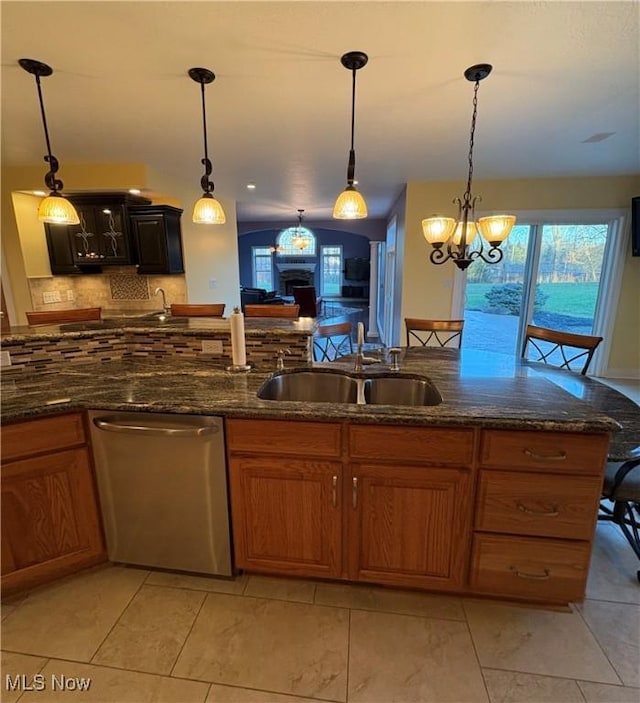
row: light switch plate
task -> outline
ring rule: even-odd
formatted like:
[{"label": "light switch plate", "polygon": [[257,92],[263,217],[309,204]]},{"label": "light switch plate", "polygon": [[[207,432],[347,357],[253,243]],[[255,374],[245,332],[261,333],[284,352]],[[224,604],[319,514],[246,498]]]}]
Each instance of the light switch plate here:
[{"label": "light switch plate", "polygon": [[74,301],[75,297],[74,292],[72,289],[68,289],[66,293],[66,297],[67,301]]},{"label": "light switch plate", "polygon": [[202,353],[212,354],[216,354],[221,355],[223,352],[223,346],[222,341],[218,340],[202,340]]}]

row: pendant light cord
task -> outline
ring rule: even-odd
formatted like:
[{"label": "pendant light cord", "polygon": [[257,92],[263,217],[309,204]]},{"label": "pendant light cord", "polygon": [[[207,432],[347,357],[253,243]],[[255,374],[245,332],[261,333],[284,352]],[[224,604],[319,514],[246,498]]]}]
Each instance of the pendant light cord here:
[{"label": "pendant light cord", "polygon": [[473,108],[471,126],[468,159],[469,167],[466,191],[464,195],[464,199],[465,203],[469,203],[471,198],[471,190],[473,170],[473,157],[474,137],[476,125],[477,113],[477,104],[478,102],[477,95],[479,87],[479,80],[476,80],[474,89]]},{"label": "pendant light cord", "polygon": [[352,68],[352,100],[351,123],[351,144],[349,156],[347,179],[348,187],[353,187],[353,185],[355,174],[355,156],[354,143],[355,121],[355,104],[356,82],[356,69]]},{"label": "pendant light cord", "polygon": [[45,162],[49,163],[50,167],[49,171],[45,176],[45,183],[52,192],[56,193],[63,188],[63,182],[55,177],[55,175],[59,168],[58,160],[52,155],[49,135],[45,112],[41,87],[40,75],[36,73],[35,77],[44,130],[47,150],[47,154],[44,158]]},{"label": "pendant light cord", "polygon": [[206,118],[205,87],[205,82],[200,80],[203,123],[204,147],[204,158],[200,161],[205,167],[205,173],[201,179],[201,185],[204,193],[211,193],[214,189],[214,184],[209,178],[212,172],[212,165],[208,155],[207,127]]}]

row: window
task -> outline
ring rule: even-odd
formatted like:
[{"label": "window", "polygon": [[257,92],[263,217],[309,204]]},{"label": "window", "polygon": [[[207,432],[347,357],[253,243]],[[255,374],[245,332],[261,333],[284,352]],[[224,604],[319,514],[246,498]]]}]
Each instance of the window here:
[{"label": "window", "polygon": [[[312,231],[304,227],[293,226],[281,231],[277,238],[278,252],[278,256],[316,256],[316,238]],[[307,246],[302,249],[295,246],[293,242],[294,235],[299,231],[309,240]]]},{"label": "window", "polygon": [[265,289],[269,291],[273,289],[273,276],[272,255],[270,247],[254,247],[252,249],[252,268],[253,286],[259,288]]},{"label": "window", "polygon": [[341,292],[342,272],[342,246],[321,246],[321,296],[340,296]]}]

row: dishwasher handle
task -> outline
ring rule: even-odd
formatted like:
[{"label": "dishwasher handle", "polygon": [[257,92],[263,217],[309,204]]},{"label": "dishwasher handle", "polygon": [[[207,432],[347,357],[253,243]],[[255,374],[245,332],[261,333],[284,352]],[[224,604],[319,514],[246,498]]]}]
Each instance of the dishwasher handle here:
[{"label": "dishwasher handle", "polygon": [[199,426],[180,428],[174,428],[158,426],[148,426],[137,424],[131,424],[115,421],[111,419],[94,418],[93,423],[99,429],[104,431],[120,433],[136,433],[148,436],[177,437],[202,437],[218,433],[220,428],[214,425],[208,426]]}]

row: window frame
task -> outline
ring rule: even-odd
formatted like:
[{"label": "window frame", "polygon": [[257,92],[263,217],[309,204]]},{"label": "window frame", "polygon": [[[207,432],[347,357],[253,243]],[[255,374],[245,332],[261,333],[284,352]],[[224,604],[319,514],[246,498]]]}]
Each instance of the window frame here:
[{"label": "window frame", "polygon": [[[320,266],[320,295],[323,297],[333,297],[332,294],[325,293],[325,271],[324,267],[325,255],[325,250],[331,249],[334,250],[339,250],[340,263],[339,266],[339,272],[342,272],[344,264],[343,245],[341,244],[326,245],[321,245],[320,248],[319,262]],[[338,291],[335,297],[340,297],[342,292],[342,276],[340,276],[340,281],[338,285]],[[332,254],[328,254],[325,256],[337,256],[333,253]]]},{"label": "window frame", "polygon": [[[270,291],[274,289],[273,282],[274,271],[273,258],[271,247],[263,245],[255,245],[251,247],[252,284],[254,288],[264,288],[264,285],[259,283],[258,278],[258,273],[265,273],[262,271],[258,271],[256,264],[259,259],[269,260],[269,266],[270,282],[266,290]],[[260,251],[269,253],[257,253]]]}]

